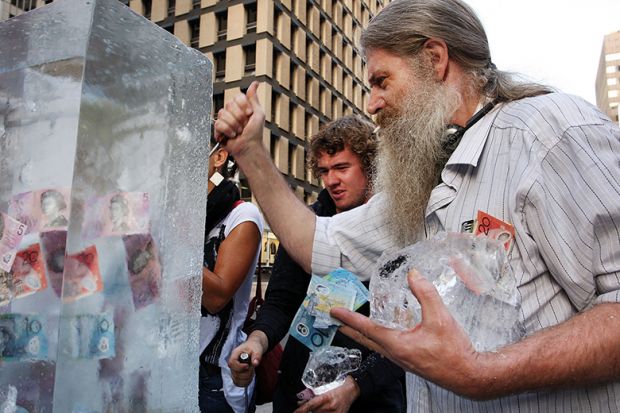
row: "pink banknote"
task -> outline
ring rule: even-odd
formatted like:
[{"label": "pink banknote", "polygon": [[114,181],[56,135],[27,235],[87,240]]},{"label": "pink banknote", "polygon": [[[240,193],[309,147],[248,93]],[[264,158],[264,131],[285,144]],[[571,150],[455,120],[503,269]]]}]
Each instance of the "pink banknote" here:
[{"label": "pink banknote", "polygon": [[85,214],[82,229],[82,235],[86,240],[109,236],[120,236],[134,234],[148,233],[150,229],[149,208],[149,198],[147,193],[137,192],[117,192],[101,197],[94,197],[87,201],[85,207]]},{"label": "pink banknote", "polygon": [[45,270],[40,245],[37,243],[19,251],[16,256],[12,269],[13,298],[18,298],[27,296],[43,290],[47,287],[47,280],[45,276]]},{"label": "pink banknote", "polygon": [[27,230],[27,226],[20,222],[3,213],[0,213],[0,269],[5,271],[10,272],[19,245]]},{"label": "pink banknote", "polygon": [[68,222],[70,211],[70,198],[71,190],[68,188],[55,188],[26,192],[13,196],[9,202],[9,214],[28,226],[27,233],[33,233],[54,230],[67,230]]},{"label": "pink banknote", "polygon": [[93,245],[76,254],[66,256],[64,265],[65,269],[64,275],[63,298],[63,302],[73,302],[81,298],[86,297],[103,290],[103,284],[98,263],[98,254],[95,246]]},{"label": "pink banknote", "polygon": [[67,233],[66,231],[50,231],[39,234],[42,247],[46,270],[52,289],[58,297],[61,297],[62,287],[62,280],[64,268]]},{"label": "pink banknote", "polygon": [[122,237],[125,245],[127,265],[134,304],[136,310],[144,307],[154,302],[160,296],[161,280],[161,267],[159,261],[157,248],[153,239],[149,234],[135,234]]}]

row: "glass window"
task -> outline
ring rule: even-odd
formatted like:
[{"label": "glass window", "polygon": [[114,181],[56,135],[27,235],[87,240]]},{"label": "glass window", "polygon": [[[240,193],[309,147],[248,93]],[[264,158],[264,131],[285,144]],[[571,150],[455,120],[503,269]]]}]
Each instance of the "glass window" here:
[{"label": "glass window", "polygon": [[252,3],[254,4],[249,4],[245,5],[246,23],[246,33],[256,32],[257,18],[257,7],[256,3]]},{"label": "glass window", "polygon": [[216,14],[217,27],[218,33],[218,40],[222,40],[226,38],[227,30],[227,10],[224,11]]}]

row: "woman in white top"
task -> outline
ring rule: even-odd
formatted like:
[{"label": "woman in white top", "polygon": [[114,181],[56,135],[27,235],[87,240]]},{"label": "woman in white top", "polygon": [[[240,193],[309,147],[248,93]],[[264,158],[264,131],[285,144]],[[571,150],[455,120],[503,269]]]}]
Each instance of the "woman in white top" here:
[{"label": "woman in white top", "polygon": [[[247,314],[251,291],[252,279],[258,258],[262,231],[262,220],[257,207],[250,203],[240,201],[239,189],[228,177],[232,175],[229,157],[226,150],[220,148],[209,157],[209,173],[207,213],[203,274],[202,315],[200,337],[200,351],[199,405],[202,413],[240,413],[246,411],[246,404],[252,405],[253,384],[246,390],[233,384],[227,362],[230,352],[247,337],[241,330]],[[248,411],[253,411],[253,405]]]}]

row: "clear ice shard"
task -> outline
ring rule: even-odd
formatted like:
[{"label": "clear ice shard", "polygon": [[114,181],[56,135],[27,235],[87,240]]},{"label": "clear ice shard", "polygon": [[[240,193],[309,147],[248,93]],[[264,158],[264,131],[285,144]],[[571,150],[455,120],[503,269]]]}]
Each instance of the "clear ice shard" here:
[{"label": "clear ice shard", "polygon": [[371,318],[386,326],[402,329],[411,328],[421,320],[420,305],[408,287],[407,274],[414,267],[420,274],[433,283],[450,312],[468,334],[475,348],[480,351],[491,351],[520,339],[525,333],[520,317],[520,308],[515,278],[508,264],[506,252],[502,243],[487,237],[470,234],[440,232],[431,239],[418,242],[401,250],[384,253],[378,261],[378,274],[370,280]]},{"label": "clear ice shard", "polygon": [[302,381],[305,386],[313,391],[315,395],[324,393],[338,387],[343,384],[348,373],[355,371],[361,366],[361,351],[357,349],[350,349],[333,346],[328,346],[311,353],[309,359],[302,376]]},{"label": "clear ice shard", "polygon": [[212,88],[212,65],[202,54],[183,45],[177,38],[115,0],[58,0],[0,24],[0,212],[27,225],[10,271],[0,271],[0,390],[14,389],[16,410],[55,412],[153,411],[197,411],[198,345],[203,241],[207,190],[207,164]]}]

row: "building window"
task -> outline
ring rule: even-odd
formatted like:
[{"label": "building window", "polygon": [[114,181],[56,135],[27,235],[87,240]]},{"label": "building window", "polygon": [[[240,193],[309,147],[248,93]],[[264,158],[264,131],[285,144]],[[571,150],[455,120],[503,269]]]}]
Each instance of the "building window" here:
[{"label": "building window", "polygon": [[227,10],[224,11],[216,14],[218,41],[226,39],[227,31]]},{"label": "building window", "polygon": [[36,0],[20,0],[22,1],[15,0],[11,0],[10,3],[11,4],[17,7],[25,12],[29,11],[35,8],[36,8]]},{"label": "building window", "polygon": [[295,159],[296,145],[292,143],[289,142],[288,149],[288,171],[289,175],[291,175],[295,177]]},{"label": "building window", "polygon": [[620,60],[620,53],[611,53],[613,54],[609,54],[605,55],[605,61],[608,62],[616,60]]},{"label": "building window", "polygon": [[224,106],[224,93],[218,93],[213,96],[213,110],[214,116],[217,116],[219,110],[223,108]]},{"label": "building window", "polygon": [[607,66],[606,68],[606,72],[607,74],[614,73],[617,71],[617,66]]},{"label": "building window", "polygon": [[194,48],[198,48],[199,44],[200,28],[200,20],[199,18],[195,18],[195,19],[188,21],[189,26],[190,30],[190,46]]},{"label": "building window", "polygon": [[245,59],[245,75],[252,75],[255,73],[256,61],[256,48],[255,44],[254,44],[243,47]]},{"label": "building window", "polygon": [[307,166],[306,168],[307,153],[307,149],[304,148],[303,153],[303,157],[304,167],[302,168],[303,170],[303,180],[307,182],[309,181],[308,170]]},{"label": "building window", "polygon": [[275,162],[276,158],[276,154],[278,142],[278,138],[276,135],[272,134],[270,136],[270,154],[273,161]]},{"label": "building window", "polygon": [[614,98],[619,96],[619,91],[617,90],[611,90],[609,91],[608,92],[608,98]]},{"label": "building window", "polygon": [[246,18],[246,29],[247,33],[256,32],[257,22],[257,7],[256,3],[252,3],[254,4],[249,4],[245,6]]},{"label": "building window", "polygon": [[282,30],[281,28],[281,24],[283,24],[282,19],[282,11],[277,7],[275,7],[274,22],[274,34],[277,39],[281,41],[280,36]]},{"label": "building window", "polygon": [[617,78],[610,78],[608,79],[607,80],[607,84],[608,86],[612,86],[617,84]]},{"label": "building window", "polygon": [[144,13],[144,17],[149,18],[150,18],[152,7],[152,0],[142,0],[142,2]]},{"label": "building window", "polygon": [[247,202],[251,202],[252,200],[252,193],[247,178],[240,173],[239,182],[240,191],[241,195],[241,199]]},{"label": "building window", "polygon": [[194,10],[196,8],[200,8],[201,6],[201,0],[193,0],[193,6]]},{"label": "building window", "polygon": [[289,130],[291,134],[294,134],[294,130],[295,116],[294,117],[296,106],[293,102],[289,102]]},{"label": "building window", "polygon": [[272,94],[271,103],[271,120],[272,124],[276,125],[276,116],[278,112],[279,112],[278,107],[280,100],[280,95],[279,93],[274,91]]},{"label": "building window", "polygon": [[168,13],[169,15],[173,15],[175,12],[175,10],[176,0],[168,0]]},{"label": "building window", "polygon": [[215,68],[216,73],[215,75],[215,79],[216,81],[221,80],[219,81],[224,80],[225,76],[226,68],[226,52],[225,51],[217,53],[214,54]]}]

